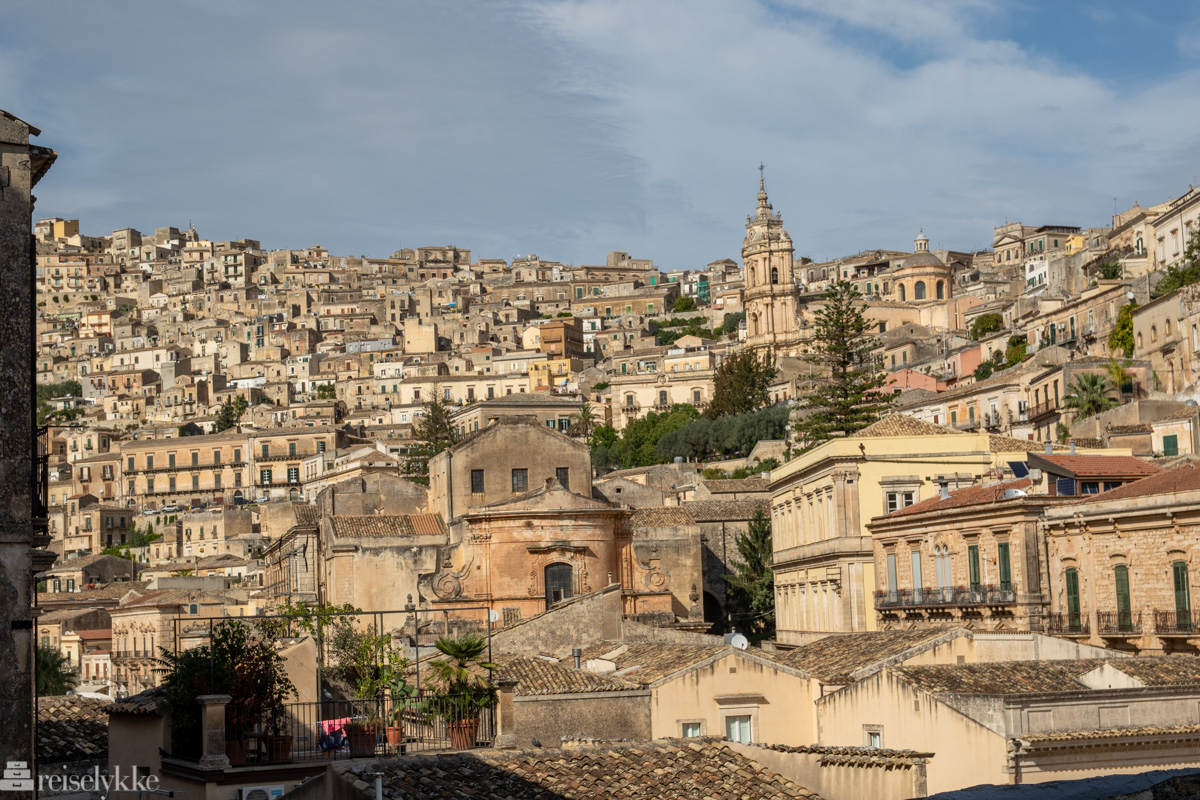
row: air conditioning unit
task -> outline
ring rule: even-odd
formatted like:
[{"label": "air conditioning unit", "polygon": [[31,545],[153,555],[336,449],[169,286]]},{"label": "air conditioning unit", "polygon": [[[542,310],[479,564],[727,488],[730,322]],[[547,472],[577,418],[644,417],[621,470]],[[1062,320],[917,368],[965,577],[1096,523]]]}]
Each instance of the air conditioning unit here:
[{"label": "air conditioning unit", "polygon": [[273,785],[248,786],[240,789],[238,795],[238,800],[269,800],[280,797],[284,794],[285,788],[282,784]]}]

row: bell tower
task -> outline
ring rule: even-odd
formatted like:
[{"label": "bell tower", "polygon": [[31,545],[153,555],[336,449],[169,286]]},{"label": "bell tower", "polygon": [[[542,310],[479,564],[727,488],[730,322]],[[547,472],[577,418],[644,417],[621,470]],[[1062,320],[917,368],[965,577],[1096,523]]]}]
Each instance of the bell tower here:
[{"label": "bell tower", "polygon": [[789,234],[783,229],[781,215],[773,210],[765,188],[764,167],[760,164],[760,184],[755,215],[747,217],[745,237],[742,250],[747,332],[747,345],[753,349],[769,349],[776,355],[790,354],[790,346],[794,346],[798,338],[796,319],[797,300],[792,271],[793,247]]}]

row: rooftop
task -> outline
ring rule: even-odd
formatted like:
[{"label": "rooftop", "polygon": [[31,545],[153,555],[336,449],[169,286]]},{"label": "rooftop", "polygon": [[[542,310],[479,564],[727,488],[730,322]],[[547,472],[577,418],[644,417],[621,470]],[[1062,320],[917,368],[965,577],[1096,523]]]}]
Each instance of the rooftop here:
[{"label": "rooftop", "polygon": [[1081,504],[1111,501],[1200,490],[1200,470],[1196,469],[1195,463],[1189,463],[1123,485],[1097,495],[1090,495],[1075,501]]},{"label": "rooftop", "polygon": [[1093,659],[1055,661],[1016,661],[1012,662],[896,667],[893,672],[929,694],[1001,695],[1074,691],[1083,691],[1084,687],[1077,679],[1103,664],[1103,660]]},{"label": "rooftop", "polygon": [[948,427],[932,424],[908,415],[893,413],[857,432],[854,436],[872,438],[898,436],[925,436],[932,435],[961,434],[957,430]]},{"label": "rooftop", "polygon": [[1162,472],[1161,468],[1133,456],[1086,455],[1070,454],[1039,454],[1033,460],[1051,465],[1056,473],[1081,478],[1128,477],[1153,475]]},{"label": "rooftop", "polygon": [[685,508],[676,506],[668,507],[646,508],[634,509],[630,522],[633,527],[669,527],[694,525],[695,521]]},{"label": "rooftop", "polygon": [[769,501],[765,499],[755,500],[687,501],[683,503],[683,507],[696,522],[711,522],[742,521],[751,519],[756,511],[760,510],[769,517],[770,509]]},{"label": "rooftop", "polygon": [[42,697],[37,698],[38,734],[38,760],[44,763],[64,762],[94,759],[106,759],[108,750],[108,721],[105,710],[110,701],[69,695]]},{"label": "rooftop", "polygon": [[853,673],[905,653],[920,646],[933,643],[951,633],[965,629],[948,627],[927,627],[911,630],[881,631],[830,635],[797,649],[779,652],[775,658],[778,662],[804,671],[826,684],[845,685],[854,682]]},{"label": "rooftop", "polygon": [[516,695],[525,696],[620,691],[639,689],[637,685],[611,674],[601,674],[560,664],[554,661],[534,656],[517,656],[509,660],[499,659],[501,666],[497,678],[517,680]]},{"label": "rooftop", "polygon": [[411,514],[407,515],[338,515],[330,518],[334,533],[337,537],[350,538],[369,538],[429,535],[444,535],[448,532],[444,522],[438,514]]}]

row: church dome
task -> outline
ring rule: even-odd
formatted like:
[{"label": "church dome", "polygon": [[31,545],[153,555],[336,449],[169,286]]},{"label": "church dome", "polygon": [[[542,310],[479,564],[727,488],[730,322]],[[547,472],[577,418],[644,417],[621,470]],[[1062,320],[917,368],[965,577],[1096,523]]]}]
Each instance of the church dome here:
[{"label": "church dome", "polygon": [[907,258],[901,263],[901,268],[904,269],[915,267],[945,267],[945,264],[933,254],[927,251],[918,252]]}]

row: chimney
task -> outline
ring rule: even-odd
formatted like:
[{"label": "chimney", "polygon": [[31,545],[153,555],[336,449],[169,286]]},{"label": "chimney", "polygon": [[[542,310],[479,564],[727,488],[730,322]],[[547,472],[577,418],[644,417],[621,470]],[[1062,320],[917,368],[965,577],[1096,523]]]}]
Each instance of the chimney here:
[{"label": "chimney", "polygon": [[942,480],[944,481],[939,481],[939,500],[942,501],[949,499],[948,481]]},{"label": "chimney", "polygon": [[574,666],[577,670],[581,668],[581,658],[582,650],[579,648],[572,648],[572,654]]},{"label": "chimney", "polygon": [[1073,438],[1069,440],[1070,448],[1070,454],[1074,455],[1076,451],[1075,441]]},{"label": "chimney", "polygon": [[1045,443],[1045,454],[1053,454],[1053,444],[1050,440]]}]

